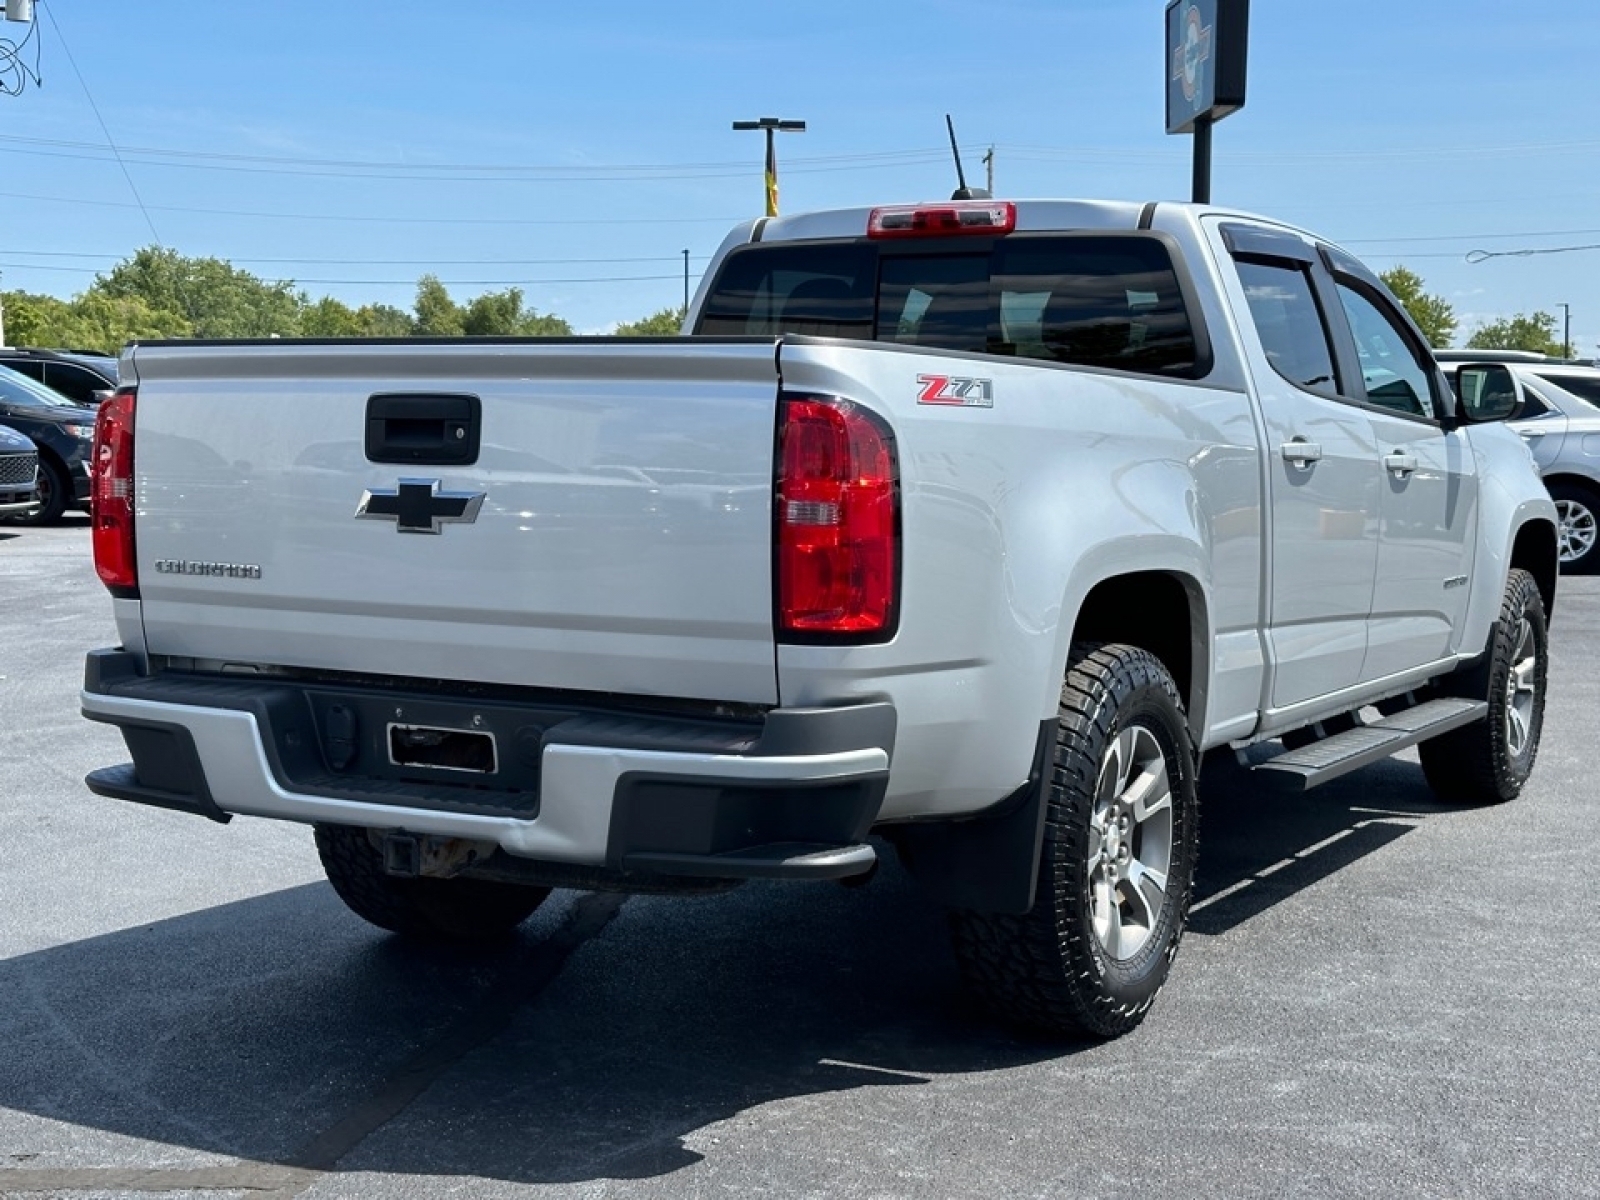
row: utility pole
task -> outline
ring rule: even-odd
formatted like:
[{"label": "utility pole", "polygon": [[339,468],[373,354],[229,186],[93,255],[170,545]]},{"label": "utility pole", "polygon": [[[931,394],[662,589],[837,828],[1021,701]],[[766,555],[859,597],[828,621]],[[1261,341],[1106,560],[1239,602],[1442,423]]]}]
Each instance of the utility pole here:
[{"label": "utility pole", "polygon": [[986,169],[986,189],[992,197],[994,189],[994,162],[995,150],[994,146],[990,146],[982,159]]},{"label": "utility pole", "polygon": [[684,261],[683,278],[683,308],[686,316],[689,303],[689,266],[690,250],[686,247],[682,252]]},{"label": "utility pole", "polygon": [[1570,337],[1570,307],[1568,303],[1563,302],[1558,305],[1563,309],[1564,324],[1563,329],[1562,358],[1572,358],[1572,347]]},{"label": "utility pole", "polygon": [[763,117],[753,121],[736,121],[731,125],[734,131],[764,130],[766,148],[765,169],[766,217],[778,216],[778,188],[774,138],[775,132],[805,132],[806,121],[782,119],[774,117]]}]

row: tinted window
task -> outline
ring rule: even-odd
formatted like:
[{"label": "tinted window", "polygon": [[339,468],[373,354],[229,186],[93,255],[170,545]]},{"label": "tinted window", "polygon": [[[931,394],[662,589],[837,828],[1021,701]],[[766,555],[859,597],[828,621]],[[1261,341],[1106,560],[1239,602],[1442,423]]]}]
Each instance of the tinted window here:
[{"label": "tinted window", "polygon": [[41,360],[33,359],[17,359],[15,360],[0,360],[0,364],[41,383],[43,379],[44,364]]},{"label": "tinted window", "polygon": [[1594,405],[1600,405],[1600,375],[1595,377],[1557,374],[1539,374],[1541,379]]},{"label": "tinted window", "polygon": [[941,244],[934,253],[903,245],[886,250],[873,243],[755,245],[731,253],[715,282],[697,331],[704,334],[774,334],[787,332],[868,338],[953,350],[990,353],[1189,378],[1201,376],[1209,367],[1166,244],[1148,235],[1016,236],[966,250]]},{"label": "tinted window", "polygon": [[1236,264],[1253,319],[1269,363],[1277,373],[1298,387],[1328,395],[1337,392],[1332,352],[1328,334],[1306,270],[1297,264],[1241,261]]},{"label": "tinted window", "polygon": [[1336,287],[1355,340],[1368,402],[1406,415],[1430,417],[1434,416],[1432,372],[1421,364],[1409,338],[1405,336],[1396,318],[1363,293],[1341,281]]},{"label": "tinted window", "polygon": [[1001,244],[993,280],[997,295],[993,349],[1000,352],[1077,364],[1191,378],[1201,373],[1199,345],[1169,252],[1165,244],[1150,238],[1082,237],[1012,241]]},{"label": "tinted window", "polygon": [[1514,415],[1518,418],[1535,418],[1551,415],[1552,407],[1547,399],[1540,393],[1524,382],[1522,408]]},{"label": "tinted window", "polygon": [[109,389],[112,385],[91,371],[76,364],[60,362],[46,362],[45,367],[44,382],[49,387],[81,404],[92,406],[96,403],[93,396],[94,391]]},{"label": "tinted window", "polygon": [[0,402],[22,407],[43,407],[47,408],[76,407],[67,398],[14,371],[0,366]]},{"label": "tinted window", "polygon": [[953,256],[902,256],[885,259],[881,265],[878,340],[902,342],[943,349],[983,352],[990,348],[990,254]]},{"label": "tinted window", "polygon": [[873,336],[876,266],[875,249],[865,244],[812,244],[750,246],[731,253],[722,267],[699,322],[697,332],[710,335],[774,335],[785,332],[867,339]]}]

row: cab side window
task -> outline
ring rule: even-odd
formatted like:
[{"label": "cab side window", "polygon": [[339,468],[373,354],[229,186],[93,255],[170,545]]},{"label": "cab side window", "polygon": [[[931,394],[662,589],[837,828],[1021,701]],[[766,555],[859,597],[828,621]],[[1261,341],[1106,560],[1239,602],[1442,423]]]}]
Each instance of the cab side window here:
[{"label": "cab side window", "polygon": [[1341,279],[1337,283],[1337,290],[1354,338],[1368,402],[1401,414],[1432,419],[1436,416],[1432,371],[1421,362],[1410,338],[1406,336],[1395,317],[1362,292]]},{"label": "cab side window", "polygon": [[1301,389],[1332,397],[1338,394],[1334,359],[1326,325],[1306,268],[1297,262],[1238,259],[1236,265],[1254,323],[1271,367],[1281,376]]}]

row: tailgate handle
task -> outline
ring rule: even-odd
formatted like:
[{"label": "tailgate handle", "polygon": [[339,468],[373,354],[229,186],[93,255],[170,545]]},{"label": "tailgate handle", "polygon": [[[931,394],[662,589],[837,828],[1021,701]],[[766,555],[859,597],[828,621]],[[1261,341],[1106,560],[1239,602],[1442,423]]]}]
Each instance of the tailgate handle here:
[{"label": "tailgate handle", "polygon": [[442,394],[374,394],[366,402],[365,451],[369,462],[426,465],[468,465],[477,462],[480,442],[481,406],[478,396]]}]

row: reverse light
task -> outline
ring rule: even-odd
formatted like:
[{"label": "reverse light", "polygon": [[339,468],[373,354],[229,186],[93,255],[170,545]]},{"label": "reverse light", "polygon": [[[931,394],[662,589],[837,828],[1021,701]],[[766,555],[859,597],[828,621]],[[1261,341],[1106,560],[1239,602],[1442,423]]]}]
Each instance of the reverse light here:
[{"label": "reverse light", "polygon": [[781,397],[775,513],[776,626],[779,638],[792,641],[877,641],[892,635],[897,622],[899,585],[899,496],[897,462],[892,433],[876,416],[848,400],[832,397],[787,394]]},{"label": "reverse light", "polygon": [[1006,234],[1014,230],[1016,222],[1015,203],[1007,201],[980,201],[879,207],[870,211],[866,236],[872,239]]},{"label": "reverse light", "polygon": [[96,568],[101,580],[115,597],[137,597],[138,579],[135,553],[133,484],[135,388],[120,389],[99,407],[96,418],[91,466],[92,541]]}]

